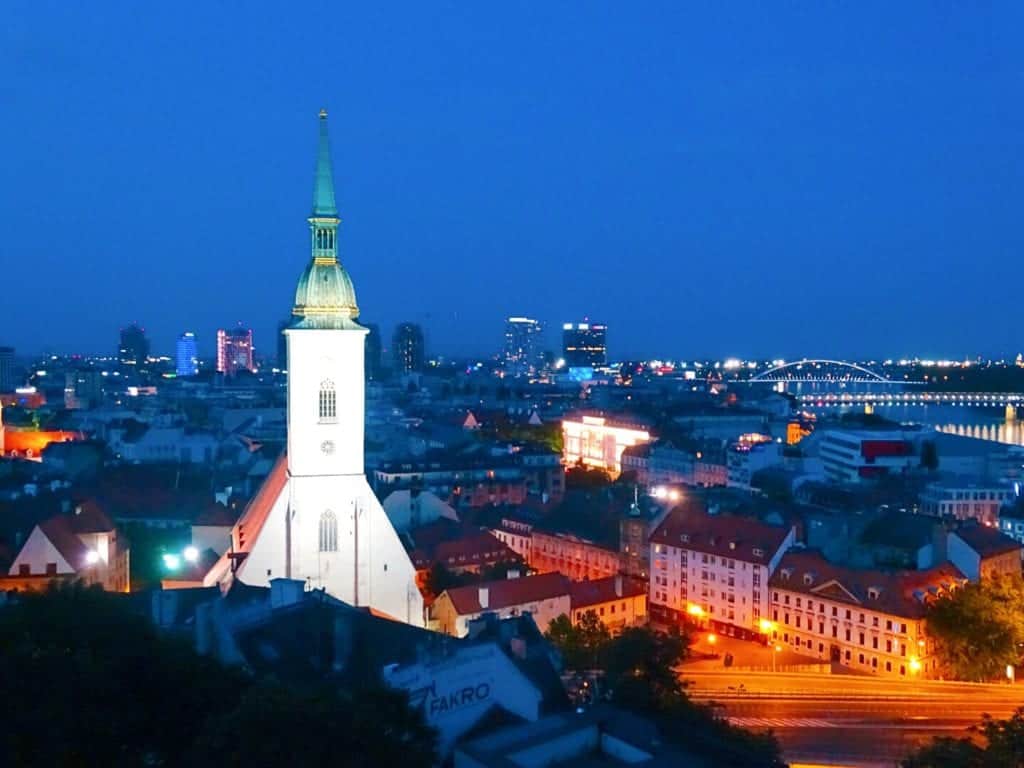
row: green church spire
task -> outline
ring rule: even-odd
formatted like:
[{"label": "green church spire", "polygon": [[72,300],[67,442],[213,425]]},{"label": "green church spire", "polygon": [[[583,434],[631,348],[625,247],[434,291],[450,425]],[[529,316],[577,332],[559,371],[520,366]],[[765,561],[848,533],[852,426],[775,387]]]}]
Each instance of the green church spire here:
[{"label": "green church spire", "polygon": [[337,211],[334,192],[329,144],[326,109],[321,109],[319,116],[319,142],[312,213],[312,217],[337,217]]}]

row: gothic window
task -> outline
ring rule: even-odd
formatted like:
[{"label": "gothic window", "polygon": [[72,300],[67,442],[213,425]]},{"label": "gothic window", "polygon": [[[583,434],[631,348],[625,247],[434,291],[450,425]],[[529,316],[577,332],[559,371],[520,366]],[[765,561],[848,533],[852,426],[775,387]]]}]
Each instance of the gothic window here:
[{"label": "gothic window", "polygon": [[319,421],[322,423],[334,423],[337,419],[337,396],[333,381],[329,379],[325,379],[320,383],[319,398]]},{"label": "gothic window", "polygon": [[319,552],[337,552],[337,520],[334,513],[330,510],[326,510],[320,517],[319,526]]}]

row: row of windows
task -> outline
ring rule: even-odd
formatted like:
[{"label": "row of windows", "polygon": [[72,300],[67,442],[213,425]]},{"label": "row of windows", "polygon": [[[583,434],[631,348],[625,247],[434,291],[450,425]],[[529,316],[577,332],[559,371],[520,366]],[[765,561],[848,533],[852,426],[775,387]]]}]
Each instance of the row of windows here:
[{"label": "row of windows", "polygon": [[[897,624],[891,620],[885,620],[885,627],[887,631],[897,631],[903,634],[907,633],[907,623],[901,623]],[[815,604],[813,600],[807,599],[805,608],[813,613]],[[783,594],[782,599],[782,604],[787,606],[791,604],[790,594]],[[818,602],[818,611],[821,615],[826,613],[826,606],[825,602]],[[839,617],[839,609],[835,606],[831,606],[831,617]],[[846,621],[853,621],[851,609],[845,609],[845,617]],[[866,625],[866,617],[865,613],[859,613],[858,623]],[[878,616],[872,616],[872,626],[880,627],[880,620]],[[802,608],[802,597],[795,597],[795,608]],[[778,604],[780,600],[780,592],[773,592],[773,601]]]},{"label": "row of windows", "polygon": [[[879,668],[879,661],[876,656],[866,657],[864,653],[858,653],[857,660],[858,664],[866,666],[870,665],[874,671]],[[810,639],[803,641],[797,636],[794,635],[793,640],[794,647],[799,648],[805,647],[812,651],[815,643]],[[848,649],[842,652],[844,661],[848,663],[852,661],[852,652]],[[887,660],[884,663],[884,668],[886,672],[893,672],[893,661]],[[898,670],[900,675],[906,675],[906,665],[900,663]],[[817,648],[819,655],[823,655],[825,650],[823,643],[819,642]],[[790,642],[788,633],[784,635],[784,642]]]},{"label": "row of windows", "polygon": [[[893,647],[897,648],[902,656],[906,656],[906,643],[900,643],[889,638],[885,642],[886,653],[893,653]],[[797,629],[805,628],[810,631],[815,631],[814,622],[809,618],[803,623],[801,615],[796,615],[794,624]],[[839,635],[839,627],[835,624],[830,624],[831,637],[838,639]],[[867,645],[865,632],[858,631],[858,644],[862,646]],[[824,621],[818,621],[817,630],[819,634],[826,635],[826,625]],[[876,635],[872,635],[871,644],[874,649],[880,649],[880,638]],[[846,642],[852,642],[852,629],[846,628],[844,634]],[[783,613],[782,624],[790,626],[790,617],[789,613]],[[773,620],[779,622],[779,610],[773,610]]]}]

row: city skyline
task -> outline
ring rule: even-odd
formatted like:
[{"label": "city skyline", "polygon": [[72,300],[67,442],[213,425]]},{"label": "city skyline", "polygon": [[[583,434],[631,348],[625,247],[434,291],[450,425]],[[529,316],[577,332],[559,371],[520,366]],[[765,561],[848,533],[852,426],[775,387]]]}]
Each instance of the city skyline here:
[{"label": "city skyline", "polygon": [[[523,314],[554,325],[589,314],[610,324],[613,357],[1003,355],[1019,352],[1019,335],[1005,319],[1016,309],[1013,294],[994,286],[995,277],[1014,277],[1022,240],[1009,192],[1023,182],[1019,100],[1011,100],[1021,56],[1008,35],[1020,8],[969,9],[946,15],[887,8],[883,26],[873,14],[832,9],[732,14],[682,9],[610,10],[590,16],[530,10],[502,19],[485,10],[423,18],[415,7],[388,25],[371,10],[324,12],[337,31],[334,45],[323,47],[301,17],[239,19],[216,7],[190,22],[160,10],[55,14],[45,39],[31,33],[44,10],[26,6],[12,14],[1,45],[9,78],[0,131],[10,159],[2,199],[9,281],[26,286],[59,271],[73,288],[47,304],[48,326],[67,330],[60,341],[42,336],[36,291],[13,291],[4,342],[20,350],[104,352],[113,330],[136,318],[166,351],[186,327],[205,339],[230,320],[243,319],[265,353],[289,302],[290,276],[303,259],[302,202],[310,174],[307,115],[324,105],[333,111],[343,260],[362,287],[364,319],[390,327],[407,320],[426,327],[429,347],[445,354],[489,354],[499,349],[504,317]],[[57,208],[67,217],[76,258],[39,237]],[[279,66],[264,69],[258,43],[272,31]],[[495,264],[517,290],[497,291]],[[213,46],[210,29],[236,29]],[[159,45],[166,35],[180,35],[182,46]]]}]

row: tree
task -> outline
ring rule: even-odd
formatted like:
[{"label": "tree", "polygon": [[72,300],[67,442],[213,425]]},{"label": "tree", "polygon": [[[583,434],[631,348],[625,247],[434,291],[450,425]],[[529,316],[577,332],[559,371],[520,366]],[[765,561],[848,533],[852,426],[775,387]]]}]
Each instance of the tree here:
[{"label": "tree", "polygon": [[608,487],[612,482],[610,475],[603,470],[585,466],[581,461],[567,471],[566,476],[566,488],[571,490],[578,489],[598,489]]},{"label": "tree", "polygon": [[937,738],[900,762],[901,768],[1010,768],[1024,765],[1024,707],[1020,707],[1009,719],[999,720],[985,714],[980,724],[970,729],[974,737],[956,739],[948,737]]},{"label": "tree", "polygon": [[683,685],[675,668],[685,659],[688,649],[688,638],[677,631],[667,634],[657,632],[647,627],[630,627],[605,646],[604,663],[608,686],[615,702],[627,708],[645,711],[654,711],[675,705],[684,699]]},{"label": "tree", "polygon": [[604,652],[611,639],[610,632],[594,611],[586,611],[578,625],[574,625],[566,614],[562,614],[551,622],[545,637],[561,652],[566,668],[577,671],[592,670],[600,666]]},{"label": "tree", "polygon": [[962,680],[981,681],[1002,677],[1006,665],[1019,665],[1021,661],[1020,649],[1024,643],[1024,581],[1018,576],[1004,576],[964,586],[940,598],[929,606],[927,621],[929,633],[935,638],[940,661],[952,676]]},{"label": "tree", "polygon": [[5,765],[69,767],[100,764],[122,768],[141,766],[269,766],[296,764],[337,768],[397,764],[428,768],[436,758],[436,736],[419,713],[409,709],[405,695],[373,683],[347,692],[325,687],[313,690],[261,681],[195,653],[187,643],[161,635],[144,616],[134,614],[129,597],[72,584],[43,593],[19,595],[0,611],[0,697],[17,705],[8,707],[0,721],[0,751]]}]

